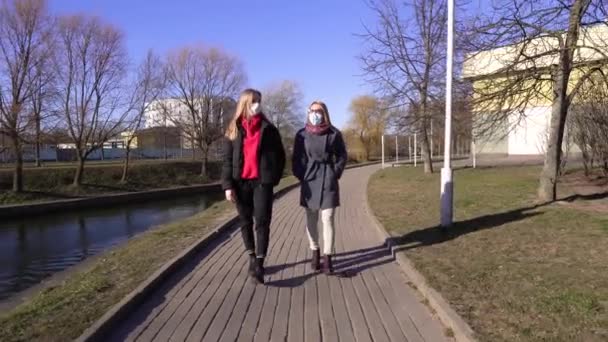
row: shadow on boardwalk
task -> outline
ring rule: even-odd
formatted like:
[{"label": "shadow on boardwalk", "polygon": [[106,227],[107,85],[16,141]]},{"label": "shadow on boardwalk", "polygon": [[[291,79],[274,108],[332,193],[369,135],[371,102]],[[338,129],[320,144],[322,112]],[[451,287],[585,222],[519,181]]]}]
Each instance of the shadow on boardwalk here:
[{"label": "shadow on boardwalk", "polygon": [[[388,246],[391,245],[396,246],[395,251],[402,251],[439,244],[456,239],[464,235],[487,229],[494,229],[499,228],[509,223],[520,221],[544,214],[536,210],[551,204],[546,203],[517,209],[500,213],[486,215],[471,219],[455,222],[450,229],[445,230],[437,226],[417,230],[403,235],[390,238],[382,244],[374,247],[337,253],[335,257],[335,276],[342,277],[352,277],[368,269],[393,262],[394,258]],[[277,280],[266,284],[270,286],[294,288],[300,286],[309,279],[317,275],[317,273],[309,273],[293,278]],[[594,200],[608,197],[608,192],[589,195],[575,195],[564,198],[562,201],[572,202],[578,200]],[[297,265],[310,262],[310,258],[292,263],[270,266],[267,270],[269,275]]]}]

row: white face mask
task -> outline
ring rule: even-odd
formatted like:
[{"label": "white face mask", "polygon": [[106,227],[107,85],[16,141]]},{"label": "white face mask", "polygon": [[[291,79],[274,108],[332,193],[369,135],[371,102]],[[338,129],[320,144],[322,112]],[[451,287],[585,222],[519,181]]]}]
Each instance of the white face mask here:
[{"label": "white face mask", "polygon": [[321,113],[317,112],[311,112],[309,115],[309,121],[311,124],[316,126],[321,124],[323,121],[323,117]]},{"label": "white face mask", "polygon": [[250,114],[252,115],[256,115],[260,113],[261,111],[261,107],[260,103],[253,103],[250,108]]}]

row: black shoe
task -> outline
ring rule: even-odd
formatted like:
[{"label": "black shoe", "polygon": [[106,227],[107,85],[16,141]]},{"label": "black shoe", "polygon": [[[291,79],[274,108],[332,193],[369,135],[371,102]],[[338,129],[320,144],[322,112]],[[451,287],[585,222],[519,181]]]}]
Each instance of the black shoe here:
[{"label": "black shoe", "polygon": [[324,256],[323,257],[323,272],[324,274],[329,275],[333,274],[333,267],[331,257],[332,256],[326,255]]},{"label": "black shoe", "polygon": [[255,272],[256,264],[256,257],[255,253],[249,255],[249,264],[248,273],[251,277],[255,277],[256,271]]},{"label": "black shoe", "polygon": [[318,249],[312,251],[312,255],[311,266],[314,271],[319,271],[320,269],[320,252]]},{"label": "black shoe", "polygon": [[265,272],[264,265],[264,258],[256,258],[255,274],[254,277],[256,281],[260,284],[264,284],[264,276]]}]

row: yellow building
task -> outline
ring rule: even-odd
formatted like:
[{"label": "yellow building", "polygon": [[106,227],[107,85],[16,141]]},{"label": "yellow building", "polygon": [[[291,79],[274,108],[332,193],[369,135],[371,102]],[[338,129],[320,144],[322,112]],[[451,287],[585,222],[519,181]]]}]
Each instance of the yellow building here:
[{"label": "yellow building", "polygon": [[[539,155],[545,153],[551,114],[552,90],[550,78],[550,68],[558,64],[559,54],[558,36],[543,36],[531,40],[526,43],[515,44],[477,52],[468,55],[463,66],[463,78],[470,81],[475,89],[473,115],[476,126],[494,117],[491,112],[505,111],[507,119],[496,124],[491,133],[480,136],[475,131],[477,154],[523,155]],[[593,65],[608,64],[608,26],[603,24],[581,28],[574,61],[577,68],[573,72],[570,79],[569,90],[573,89],[580,76]],[[493,98],[479,95],[485,91],[499,95]],[[521,83],[517,91],[513,91],[513,85],[517,82]],[[535,80],[525,76],[535,74]],[[574,145],[570,151],[579,149]],[[499,97],[502,91],[505,97]],[[561,36],[565,39],[565,33]]]}]

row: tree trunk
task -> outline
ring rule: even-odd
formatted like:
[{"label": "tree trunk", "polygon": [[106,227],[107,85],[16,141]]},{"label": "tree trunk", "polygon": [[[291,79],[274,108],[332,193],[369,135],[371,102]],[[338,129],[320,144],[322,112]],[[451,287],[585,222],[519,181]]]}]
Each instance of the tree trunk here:
[{"label": "tree trunk", "polygon": [[548,202],[557,200],[557,183],[561,164],[562,146],[568,107],[566,95],[566,84],[562,80],[567,76],[561,71],[560,71],[554,84],[554,98],[551,115],[549,138],[543,168],[540,177],[540,182],[538,192],[539,201]]},{"label": "tree trunk", "polygon": [[166,160],[168,159],[167,150],[167,137],[166,126],[164,129],[165,131],[163,135],[163,156],[164,160]]},{"label": "tree trunk", "polygon": [[541,173],[540,178],[538,193],[539,200],[546,202],[555,201],[557,198],[557,184],[561,163],[562,146],[568,110],[570,100],[567,93],[570,75],[572,68],[572,61],[578,40],[580,24],[584,7],[583,0],[576,0],[572,5],[570,10],[568,28],[565,45],[560,53],[559,63],[553,73],[553,100],[550,125],[550,131],[543,169]]},{"label": "tree trunk", "polygon": [[41,155],[40,157],[41,151],[41,119],[39,113],[36,117],[36,127],[35,148],[35,163],[36,167],[41,167]]},{"label": "tree trunk", "polygon": [[201,156],[201,177],[207,177],[208,175],[208,156],[209,146],[207,145],[202,145],[200,146]]},{"label": "tree trunk", "polygon": [[78,187],[82,184],[82,180],[84,172],[84,166],[86,157],[82,157],[80,151],[78,151],[77,159],[78,162],[76,172],[74,177],[73,184],[74,187]]},{"label": "tree trunk", "polygon": [[123,171],[120,183],[127,183],[128,177],[129,166],[130,160],[130,154],[131,150],[130,149],[128,145],[125,152],[125,157],[123,167]]},{"label": "tree trunk", "polygon": [[11,137],[11,141],[13,146],[13,151],[15,158],[15,166],[13,176],[13,191],[18,193],[23,191],[23,156],[19,139],[14,133]]},{"label": "tree trunk", "polygon": [[427,175],[433,173],[433,169],[432,158],[430,154],[430,145],[426,122],[426,117],[422,129],[422,145],[421,143],[422,156],[424,163],[424,171]]}]

